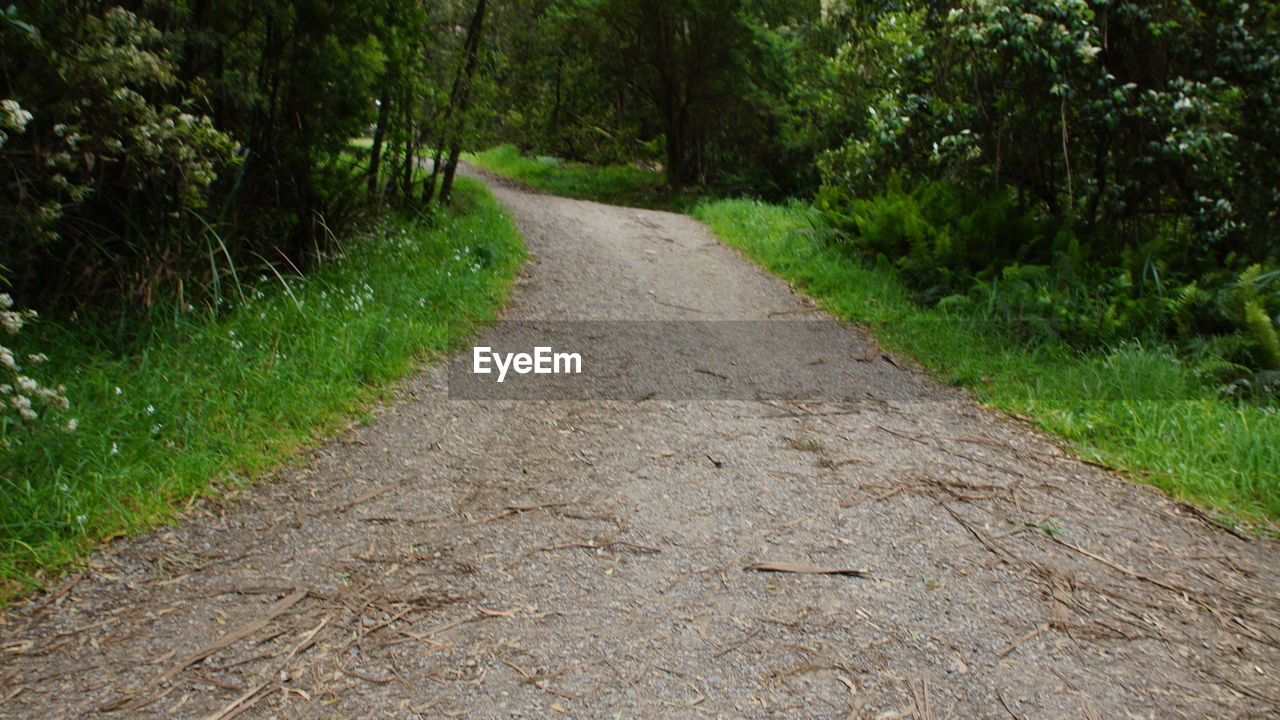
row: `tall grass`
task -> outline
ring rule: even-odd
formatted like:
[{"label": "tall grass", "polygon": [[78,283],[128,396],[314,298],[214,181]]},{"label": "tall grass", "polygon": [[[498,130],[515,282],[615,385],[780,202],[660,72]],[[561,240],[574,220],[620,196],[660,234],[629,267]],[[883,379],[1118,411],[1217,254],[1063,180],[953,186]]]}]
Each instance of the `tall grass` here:
[{"label": "tall grass", "polygon": [[1030,418],[1042,429],[1067,439],[1083,457],[1125,470],[1133,476],[1168,490],[1177,498],[1215,509],[1225,522],[1251,522],[1273,526],[1280,513],[1280,410],[1274,401],[1245,402],[1223,398],[1213,385],[1203,380],[1170,349],[1131,341],[1103,350],[1080,353],[1058,342],[1020,343],[975,312],[923,308],[914,302],[889,267],[858,264],[827,242],[827,231],[812,211],[802,205],[776,206],[745,199],[702,202],[693,212],[728,243],[810,295],[837,316],[872,326],[884,345],[910,353],[942,380],[967,387],[986,404]]},{"label": "tall grass", "polygon": [[233,282],[223,286],[235,308],[214,318],[194,308],[176,308],[162,319],[136,325],[145,332],[121,349],[114,338],[120,328],[82,318],[41,322],[26,337],[52,358],[41,373],[65,383],[72,407],[60,421],[76,418],[80,427],[72,434],[53,430],[8,433],[9,449],[0,456],[0,598],[31,588],[102,539],[143,529],[170,518],[190,498],[250,480],[292,455],[297,448],[339,428],[348,416],[379,396],[386,383],[412,369],[420,357],[453,349],[475,325],[492,319],[525,255],[516,230],[482,186],[462,179],[454,209],[435,218],[399,215],[343,243],[345,253],[303,277],[268,274],[239,280],[244,296],[237,296]]},{"label": "tall grass", "polygon": [[691,193],[673,192],[666,183],[663,173],[631,165],[594,166],[547,156],[523,156],[515,145],[506,144],[465,156],[468,161],[489,171],[518,180],[532,187],[562,196],[619,205],[680,212],[687,211],[697,202],[697,196]]}]

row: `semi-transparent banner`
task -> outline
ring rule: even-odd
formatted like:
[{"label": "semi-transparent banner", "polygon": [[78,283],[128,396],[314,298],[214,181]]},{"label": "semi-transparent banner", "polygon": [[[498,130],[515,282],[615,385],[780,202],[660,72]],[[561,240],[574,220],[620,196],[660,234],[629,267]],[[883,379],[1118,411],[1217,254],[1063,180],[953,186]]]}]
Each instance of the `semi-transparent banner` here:
[{"label": "semi-transparent banner", "polygon": [[878,371],[878,360],[850,327],[828,320],[794,320],[786,321],[505,321],[486,329],[449,364],[449,397],[462,400],[728,400],[855,401],[862,399],[870,373]]}]

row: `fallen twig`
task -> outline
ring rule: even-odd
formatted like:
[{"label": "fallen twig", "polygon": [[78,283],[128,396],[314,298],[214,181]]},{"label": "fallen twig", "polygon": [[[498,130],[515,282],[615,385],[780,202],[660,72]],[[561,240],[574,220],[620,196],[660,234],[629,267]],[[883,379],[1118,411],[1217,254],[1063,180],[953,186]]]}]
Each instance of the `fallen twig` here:
[{"label": "fallen twig", "polygon": [[[304,634],[296,645],[287,653],[282,661],[278,663],[268,672],[263,674],[263,680],[219,711],[206,716],[203,720],[229,720],[243,712],[269,694],[279,685],[272,680],[282,670],[288,666],[296,656],[308,648],[314,641],[317,634],[328,624],[330,617],[326,616],[312,629]],[[273,686],[265,693],[261,692],[269,686]]]},{"label": "fallen twig", "polygon": [[509,505],[504,507],[501,512],[495,514],[490,516],[469,522],[470,525],[478,525],[521,513],[541,509],[561,507],[565,507],[577,504],[581,501],[582,497],[577,497],[569,501],[559,501],[526,505]]},{"label": "fallen twig", "polygon": [[140,695],[151,690],[180,673],[188,667],[241,640],[264,628],[274,619],[288,610],[304,598],[309,591],[300,588],[273,605],[266,614],[224,635],[217,640],[184,657],[179,663],[150,681],[133,696],[127,696],[108,702],[99,708],[99,712],[108,712],[121,709],[137,702]]},{"label": "fallen twig", "polygon": [[361,504],[379,496],[391,490],[408,483],[408,479],[404,479],[375,488],[364,493],[352,500],[345,503],[340,503],[332,506],[318,513],[314,513],[313,516],[328,513],[343,513],[355,506]]},{"label": "fallen twig", "polygon": [[866,569],[858,569],[827,567],[795,562],[787,562],[757,562],[743,568],[747,571],[778,572],[785,573],[818,574],[861,576],[869,574],[872,570]]},{"label": "fallen twig", "polygon": [[655,553],[662,552],[659,548],[647,546],[627,541],[615,540],[596,544],[590,543],[576,542],[538,548],[538,552],[547,552],[575,548],[592,549],[597,550],[615,546],[622,546],[629,547],[646,552]]},{"label": "fallen twig", "polygon": [[62,587],[42,600],[34,607],[25,614],[30,618],[44,609],[52,605],[59,603],[64,598],[90,574],[90,570],[86,569],[79,573]]},{"label": "fallen twig", "polygon": [[1034,638],[1049,629],[1050,623],[1043,623],[1016,640],[997,653],[996,658],[998,659],[1003,658],[1012,652],[1022,644]]},{"label": "fallen twig", "polygon": [[1194,591],[1188,588],[1172,585],[1130,569],[1100,555],[1091,552],[1045,532],[1043,536],[1056,543],[1072,551],[1096,561],[1132,578],[1160,587],[1176,594],[1188,597],[1198,594]]}]

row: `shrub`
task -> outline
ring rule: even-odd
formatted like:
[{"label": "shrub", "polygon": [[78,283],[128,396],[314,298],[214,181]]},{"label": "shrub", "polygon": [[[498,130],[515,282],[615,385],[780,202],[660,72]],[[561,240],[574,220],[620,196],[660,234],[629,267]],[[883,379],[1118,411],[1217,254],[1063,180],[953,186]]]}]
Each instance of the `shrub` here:
[{"label": "shrub", "polygon": [[[29,353],[21,360],[12,348],[0,344],[0,447],[10,450],[20,428],[30,427],[42,419],[41,412],[46,408],[54,410],[65,410],[70,406],[62,386],[51,388],[28,376],[23,369],[23,363],[34,365],[46,362],[48,358],[40,353]],[[30,310],[15,310],[13,300],[9,294],[0,292],[0,325],[8,335],[17,335],[36,313]],[[72,419],[62,425],[63,430],[72,431],[76,430],[76,421]]]},{"label": "shrub", "polygon": [[180,229],[192,222],[187,212],[205,206],[216,171],[230,160],[235,145],[206,118],[166,99],[177,82],[176,67],[163,48],[161,34],[152,24],[118,7],[71,24],[43,23],[40,29],[16,18],[12,10],[3,15],[8,92],[17,94],[0,102],[0,143],[5,151],[0,159],[4,179],[0,183],[0,243],[17,287],[42,297],[73,285],[83,294],[132,291],[149,298],[153,284],[176,269],[171,265],[191,254],[207,259],[205,246],[190,252],[174,242],[187,236]]}]

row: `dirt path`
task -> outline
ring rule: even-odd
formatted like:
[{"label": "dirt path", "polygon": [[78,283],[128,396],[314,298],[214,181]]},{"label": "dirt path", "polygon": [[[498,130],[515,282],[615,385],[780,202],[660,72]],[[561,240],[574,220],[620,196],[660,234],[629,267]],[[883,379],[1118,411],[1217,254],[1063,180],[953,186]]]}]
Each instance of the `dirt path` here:
[{"label": "dirt path", "polygon": [[[118,544],[95,557],[92,570],[0,626],[0,718],[209,717],[948,718],[1232,717],[1269,715],[1280,707],[1280,576],[1276,542],[1237,539],[1160,495],[1067,458],[1052,443],[873,353],[864,363],[865,401],[801,406],[758,402],[464,402],[447,400],[441,369],[423,372],[371,422],[316,451],[303,465],[233,504],[206,504],[181,526]],[[808,302],[725,247],[689,218],[537,195],[496,183],[533,252],[507,317],[542,319],[761,319],[808,308]],[[757,561],[795,561],[874,570],[869,577],[746,572]]]}]

